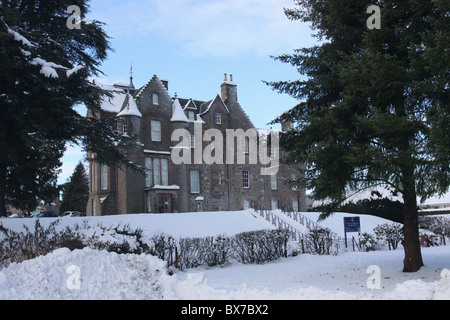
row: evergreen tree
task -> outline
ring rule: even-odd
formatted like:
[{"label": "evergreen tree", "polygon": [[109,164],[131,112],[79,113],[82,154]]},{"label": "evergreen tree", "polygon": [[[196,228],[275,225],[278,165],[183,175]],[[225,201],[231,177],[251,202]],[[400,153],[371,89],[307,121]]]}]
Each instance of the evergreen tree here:
[{"label": "evergreen tree", "polygon": [[73,173],[68,182],[62,185],[62,200],[60,210],[61,214],[66,211],[74,211],[85,212],[87,204],[89,197],[89,184],[87,175],[83,164],[80,162],[76,167]]},{"label": "evergreen tree", "polygon": [[[73,107],[79,104],[84,104],[92,114],[99,114],[100,108],[98,101],[108,93],[88,81],[89,77],[100,75],[99,65],[106,59],[110,47],[107,36],[102,28],[103,24],[97,21],[84,21],[89,8],[86,0],[76,0],[68,2],[61,0],[10,0],[0,2],[0,216],[6,216],[6,201],[21,209],[33,210],[39,200],[53,201],[58,192],[56,176],[61,165],[60,160],[67,142],[81,145],[85,149],[99,154],[98,161],[110,165],[121,163],[135,168],[115,146],[125,147],[132,143],[132,139],[118,134],[110,124],[99,118],[87,118],[78,114]],[[73,8],[68,11],[69,4]]]},{"label": "evergreen tree", "polygon": [[[282,62],[292,64],[306,79],[268,83],[274,90],[291,95],[302,102],[274,122],[290,121],[296,124],[296,129],[286,133],[281,138],[281,145],[291,152],[285,161],[289,163],[306,163],[302,175],[295,183],[312,190],[316,200],[327,200],[329,204],[323,218],[336,211],[350,193],[374,186],[386,186],[394,193],[403,195],[405,272],[416,272],[423,264],[419,240],[417,196],[424,200],[433,195],[442,195],[448,191],[450,179],[450,141],[448,134],[450,127],[450,52],[450,5],[449,1],[363,0],[354,1],[340,0],[295,0],[296,8],[284,10],[291,20],[311,23],[321,44],[274,58]],[[366,11],[371,4],[380,7],[381,29],[369,29],[367,20],[372,18]]]}]

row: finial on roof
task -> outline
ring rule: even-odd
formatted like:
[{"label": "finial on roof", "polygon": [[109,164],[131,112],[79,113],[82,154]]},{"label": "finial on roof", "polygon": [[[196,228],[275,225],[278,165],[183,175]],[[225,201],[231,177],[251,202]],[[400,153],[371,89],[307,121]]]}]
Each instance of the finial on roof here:
[{"label": "finial on roof", "polygon": [[133,66],[131,62],[130,73],[130,81],[129,88],[135,89],[133,82]]}]

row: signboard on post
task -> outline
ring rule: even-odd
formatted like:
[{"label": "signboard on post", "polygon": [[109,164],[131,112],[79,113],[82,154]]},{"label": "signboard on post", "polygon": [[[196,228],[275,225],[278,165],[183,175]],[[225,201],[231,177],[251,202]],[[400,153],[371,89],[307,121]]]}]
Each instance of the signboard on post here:
[{"label": "signboard on post", "polygon": [[345,232],[360,232],[360,217],[345,217],[344,220],[344,224]]},{"label": "signboard on post", "polygon": [[361,229],[360,222],[360,217],[344,217],[344,221],[345,237],[345,245],[347,249],[347,233],[350,232],[357,232],[359,233]]}]

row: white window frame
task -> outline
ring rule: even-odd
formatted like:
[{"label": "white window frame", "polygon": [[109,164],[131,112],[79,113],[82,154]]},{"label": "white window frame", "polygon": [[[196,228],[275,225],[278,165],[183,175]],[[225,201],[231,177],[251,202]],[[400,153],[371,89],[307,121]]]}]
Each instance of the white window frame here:
[{"label": "white window frame", "polygon": [[153,105],[159,106],[159,93],[155,92],[153,93],[152,94],[152,101]]},{"label": "white window frame", "polygon": [[221,125],[222,123],[222,117],[221,113],[216,113],[216,124]]},{"label": "white window frame", "polygon": [[293,200],[292,203],[292,207],[294,212],[299,212],[299,201],[297,200]]},{"label": "white window frame", "polygon": [[154,158],[153,161],[153,177],[154,185],[161,185],[161,164],[160,159]]},{"label": "white window frame", "polygon": [[278,208],[278,200],[274,199],[272,200],[271,201],[271,210],[277,210]]},{"label": "white window frame", "polygon": [[154,142],[161,142],[162,132],[161,125],[161,121],[155,120],[151,120],[151,140]]},{"label": "white window frame", "polygon": [[190,173],[190,190],[192,194],[199,194],[200,192],[200,172],[196,170],[191,170]]},{"label": "white window frame", "polygon": [[102,191],[108,190],[108,166],[104,165],[101,165],[100,168],[100,186]]},{"label": "white window frame", "polygon": [[168,159],[152,158],[148,157],[145,161],[146,161],[145,165],[146,169],[146,188],[150,188],[156,185],[169,186],[169,164]]},{"label": "white window frame", "polygon": [[188,112],[188,120],[191,121],[195,121],[195,112],[190,110]]},{"label": "white window frame", "polygon": [[243,180],[243,188],[246,189],[250,189],[250,172],[247,170],[243,170],[242,176]]},{"label": "white window frame", "polygon": [[275,174],[271,175],[270,176],[271,190],[277,190],[277,175]]},{"label": "white window frame", "polygon": [[166,159],[160,159],[161,163],[161,185],[164,186],[168,186],[169,184],[169,175],[168,160]]},{"label": "white window frame", "polygon": [[153,159],[151,158],[146,158],[145,161],[146,161],[145,165],[146,169],[146,187],[149,188],[153,186],[153,165],[152,163]]},{"label": "white window frame", "polygon": [[123,134],[128,134],[128,124],[127,122],[123,122],[123,125],[122,130]]}]

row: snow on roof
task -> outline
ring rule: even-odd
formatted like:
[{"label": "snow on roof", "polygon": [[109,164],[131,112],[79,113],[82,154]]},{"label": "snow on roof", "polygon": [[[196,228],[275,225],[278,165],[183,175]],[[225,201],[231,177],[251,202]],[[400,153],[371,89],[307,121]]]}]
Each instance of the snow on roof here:
[{"label": "snow on roof", "polygon": [[189,121],[184,112],[178,99],[176,99],[173,104],[172,107],[172,116],[171,121],[174,122],[189,122]]},{"label": "snow on roof", "polygon": [[131,94],[127,93],[127,101],[126,105],[122,111],[117,115],[118,117],[127,116],[133,116],[142,117],[142,115],[138,108],[138,107],[134,99]]},{"label": "snow on roof", "polygon": [[97,83],[97,86],[104,90],[110,91],[112,95],[111,97],[105,96],[102,98],[101,105],[102,110],[108,112],[114,113],[118,113],[121,111],[125,101],[127,94],[121,89],[117,88],[113,86]]}]

